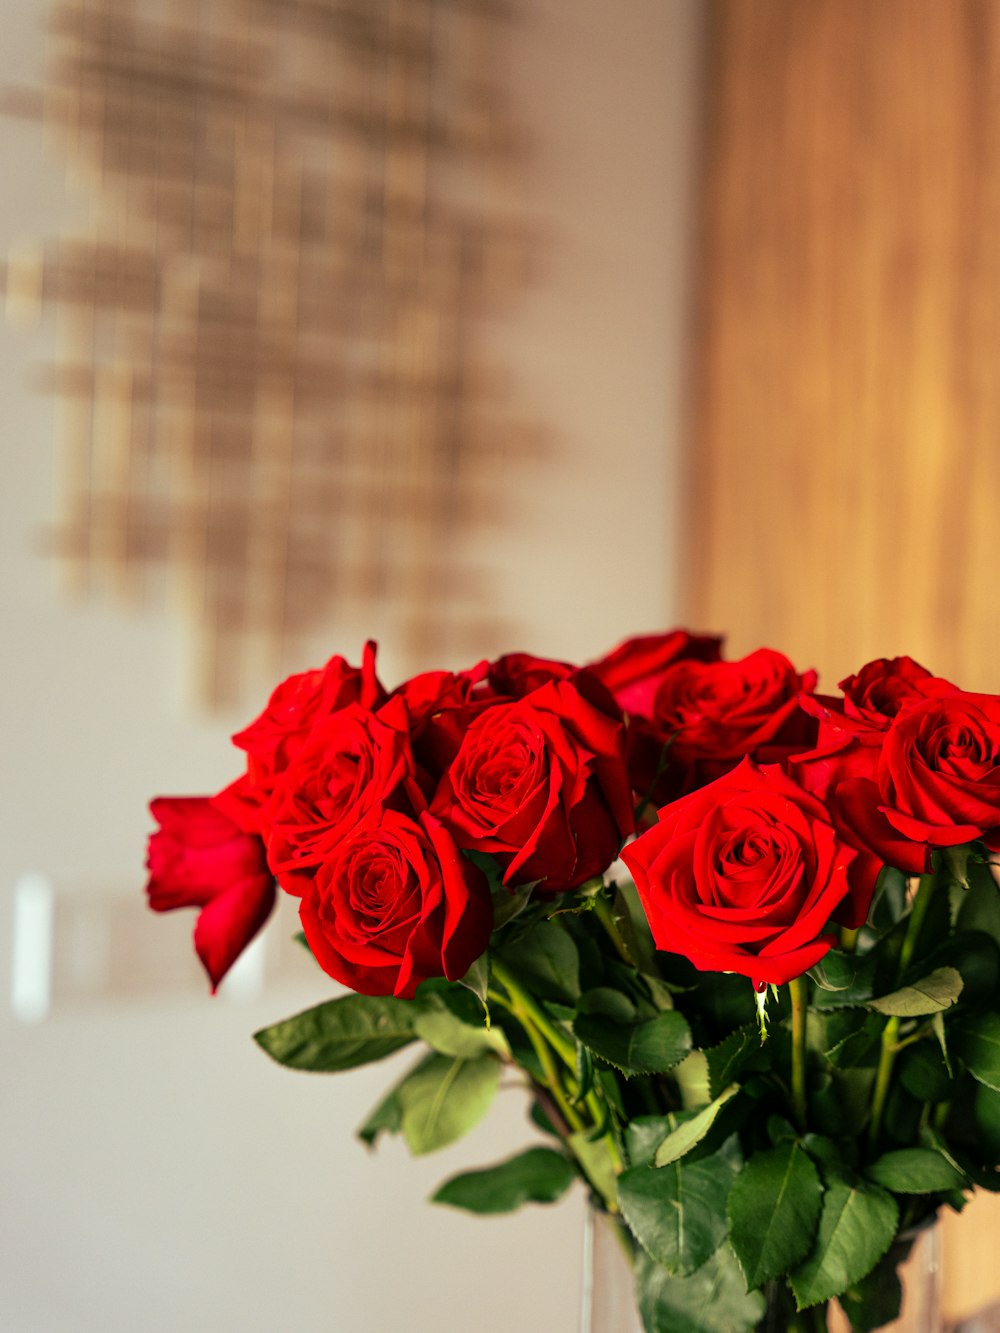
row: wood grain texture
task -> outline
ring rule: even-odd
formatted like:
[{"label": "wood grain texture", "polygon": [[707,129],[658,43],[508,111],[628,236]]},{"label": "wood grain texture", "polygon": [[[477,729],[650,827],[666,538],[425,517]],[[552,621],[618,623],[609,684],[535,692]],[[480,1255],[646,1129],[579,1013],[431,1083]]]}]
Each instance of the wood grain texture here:
[{"label": "wood grain texture", "polygon": [[688,618],[700,626],[727,630],[734,653],[767,643],[788,652],[801,667],[816,665],[827,688],[871,657],[907,652],[968,688],[1000,689],[994,649],[997,619],[994,518],[1000,469],[1000,6],[983,0],[712,0],[697,372],[686,578]]},{"label": "wood grain texture", "polygon": [[[699,627],[726,630],[733,656],[765,643],[785,650],[800,667],[816,666],[827,688],[872,657],[906,652],[967,688],[1000,691],[995,644],[998,616],[996,512],[1000,478],[1000,5],[981,0],[712,0],[698,342],[687,571],[688,619]],[[1000,1297],[994,1253],[1000,1210],[990,1195],[944,1222],[945,1312],[959,1318]]]}]

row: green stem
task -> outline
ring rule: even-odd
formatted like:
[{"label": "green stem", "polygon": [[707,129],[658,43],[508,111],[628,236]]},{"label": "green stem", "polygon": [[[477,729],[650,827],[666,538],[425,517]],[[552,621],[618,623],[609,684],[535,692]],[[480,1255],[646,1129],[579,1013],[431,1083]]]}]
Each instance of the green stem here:
[{"label": "green stem", "polygon": [[874,1089],[871,1119],[869,1129],[869,1143],[873,1149],[876,1145],[881,1133],[882,1120],[890,1086],[892,1072],[898,1048],[897,1042],[901,1021],[900,1016],[891,1016],[882,1032],[880,1055]]},{"label": "green stem", "polygon": [[903,942],[900,955],[897,982],[901,983],[909,967],[921,928],[926,917],[933,894],[935,879],[933,875],[922,875],[919,880],[917,891],[913,901],[906,933]]},{"label": "green stem", "polygon": [[490,991],[489,997],[492,1002],[508,1010],[521,1024],[532,1046],[543,1072],[542,1086],[552,1095],[561,1114],[571,1130],[579,1132],[585,1128],[583,1119],[569,1101],[562,1086],[550,1047],[538,1031],[530,1016],[524,1012],[518,1003],[495,991]]},{"label": "green stem", "polygon": [[[556,1025],[535,998],[522,986],[505,965],[494,957],[491,961],[492,974],[504,987],[510,998],[512,1011],[521,1021],[534,1045],[533,1031],[547,1042],[575,1077],[576,1073],[576,1042]],[[604,1111],[597,1093],[591,1089],[583,1100],[595,1127],[604,1120]],[[623,1163],[613,1136],[609,1133],[606,1137],[609,1152],[616,1171],[621,1171]],[[554,1075],[553,1093],[560,1084],[558,1077]],[[608,1203],[611,1211],[617,1211],[613,1200]],[[585,1127],[581,1122],[576,1128]]]},{"label": "green stem", "polygon": [[506,989],[513,1003],[528,1017],[574,1075],[576,1068],[574,1041],[557,1026],[534,997],[521,985],[502,962],[493,957],[491,961],[492,974]]},{"label": "green stem", "polygon": [[859,933],[859,929],[852,929],[845,926],[840,926],[840,946],[842,951],[852,953],[855,951]]},{"label": "green stem", "polygon": [[[894,1063],[900,1047],[899,1036],[901,1021],[900,1016],[890,1016],[882,1033],[880,1055],[873,1095],[871,1118],[869,1128],[869,1144],[874,1150],[880,1137],[886,1102],[889,1094]],[[920,879],[911,909],[901,949],[897,973],[897,986],[901,984],[909,968],[920,932],[928,911],[935,884],[934,875],[923,875]]]},{"label": "green stem", "polygon": [[806,1090],[806,1017],[808,998],[807,982],[803,975],[789,981],[789,987],[792,1009],[792,1107],[797,1127],[801,1133],[805,1131],[807,1123]]}]

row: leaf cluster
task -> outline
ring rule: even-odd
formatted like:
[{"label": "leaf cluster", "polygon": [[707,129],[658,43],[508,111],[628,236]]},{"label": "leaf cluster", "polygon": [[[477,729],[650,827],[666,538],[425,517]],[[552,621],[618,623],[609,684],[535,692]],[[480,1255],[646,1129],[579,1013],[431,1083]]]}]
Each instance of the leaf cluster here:
[{"label": "leaf cluster", "polygon": [[273,1058],[292,1068],[324,1072],[347,1070],[416,1045],[419,1056],[357,1131],[369,1146],[383,1133],[401,1134],[414,1154],[450,1145],[480,1120],[497,1094],[504,1069],[519,1075],[529,1090],[532,1122],[544,1139],[505,1162],[450,1178],[433,1196],[436,1202],[483,1215],[554,1202],[578,1179],[621,1228],[633,1254],[637,1301],[647,1333],[730,1333],[758,1328],[767,1306],[793,1314],[838,1299],[857,1333],[879,1328],[899,1312],[898,1268],[918,1232],[944,1206],[960,1209],[974,1187],[997,1189],[1000,1163],[1000,901],[987,867],[972,855],[958,884],[946,863],[917,887],[886,870],[869,923],[798,982],[798,1000],[783,986],[766,998],[767,1036],[762,1040],[754,991],[745,977],[699,973],[682,958],[655,952],[632,887],[594,883],[556,900],[496,887],[499,922],[488,951],[462,982],[428,981],[413,1000],[345,995],[259,1032],[256,1039]]}]

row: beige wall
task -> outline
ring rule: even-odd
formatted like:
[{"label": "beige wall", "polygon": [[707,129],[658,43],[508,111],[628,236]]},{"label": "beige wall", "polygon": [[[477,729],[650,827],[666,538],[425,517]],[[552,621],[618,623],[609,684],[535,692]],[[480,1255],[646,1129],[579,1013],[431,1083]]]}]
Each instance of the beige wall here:
[{"label": "beige wall", "polygon": [[[138,900],[150,794],[215,789],[235,772],[226,736],[240,718],[191,716],[182,700],[178,626],[164,613],[127,617],[104,606],[58,604],[35,538],[50,516],[52,404],[26,389],[34,366],[52,354],[50,328],[28,334],[0,326],[0,423],[6,459],[0,498],[2,798],[0,956],[9,975],[13,884],[28,871],[48,875],[56,887],[56,1002],[47,1021],[19,1025],[3,1003],[0,1022],[5,1091],[0,1103],[0,1327],[20,1333],[225,1333],[292,1328],[298,1333],[358,1333],[404,1326],[413,1333],[528,1328],[567,1333],[576,1328],[580,1202],[479,1224],[423,1203],[436,1181],[465,1165],[492,1161],[528,1140],[523,1099],[512,1090],[467,1144],[414,1163],[393,1143],[370,1159],[349,1136],[388,1079],[381,1068],[336,1080],[294,1076],[271,1067],[248,1040],[251,1030],[329,994],[322,977],[301,967],[247,1002],[208,998],[187,956],[188,922],[151,919]],[[629,0],[620,6],[543,0],[514,39],[514,105],[539,135],[527,193],[554,240],[547,280],[497,342],[509,352],[525,405],[547,423],[559,446],[527,497],[520,531],[511,535],[500,609],[525,621],[525,648],[588,657],[630,631],[661,626],[671,615],[682,352],[681,324],[699,7],[695,0]],[[64,193],[62,169],[44,158],[35,126],[0,123],[0,246],[54,230],[83,209]],[[8,0],[0,20],[0,82],[32,77],[42,53],[37,2]],[[319,651],[357,655],[366,625],[335,626]],[[271,938],[290,935],[295,919],[286,912]],[[391,682],[394,652],[388,642],[383,660]]]}]

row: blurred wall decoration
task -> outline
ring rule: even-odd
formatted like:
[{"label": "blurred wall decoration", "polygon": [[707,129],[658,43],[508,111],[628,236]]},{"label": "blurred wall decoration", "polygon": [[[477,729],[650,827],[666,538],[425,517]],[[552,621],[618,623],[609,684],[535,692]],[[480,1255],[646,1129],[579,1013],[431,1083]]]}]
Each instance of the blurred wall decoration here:
[{"label": "blurred wall decoration", "polygon": [[392,641],[402,665],[500,640],[508,629],[488,613],[491,570],[462,546],[468,532],[498,522],[512,494],[499,480],[538,450],[538,434],[513,417],[504,371],[484,355],[482,329],[523,288],[529,277],[530,233],[516,205],[519,148],[502,89],[502,42],[513,16],[504,0],[227,0],[171,5],[130,0],[65,0],[52,10],[48,87],[6,89],[6,111],[39,116],[73,171],[94,190],[90,228],[16,250],[5,267],[7,310],[20,317],[54,306],[62,344],[46,378],[63,400],[57,522],[49,541],[70,589],[139,602],[168,593],[187,618],[193,694],[212,702],[232,702],[248,684],[260,691],[288,667],[290,646],[347,614]]},{"label": "blurred wall decoration", "polygon": [[700,623],[730,629],[734,646],[746,650],[766,639],[820,673],[829,687],[868,658],[904,651],[969,688],[997,689],[993,509],[1000,486],[1000,314],[1000,8],[986,0],[809,0],[712,0],[707,155],[702,225],[700,365],[688,607]]},{"label": "blurred wall decoration", "polygon": [[[713,0],[710,10],[707,155],[703,187],[699,372],[687,591],[689,610],[700,624],[729,629],[734,651],[769,643],[788,652],[801,667],[816,666],[828,687],[870,658],[906,652],[967,688],[996,691],[995,641],[998,624],[993,513],[1000,488],[1000,8],[986,0]],[[983,1194],[966,1213],[945,1223],[945,1306],[952,1316],[965,1316],[1000,1297],[992,1256],[1000,1213],[996,1198]]]}]

